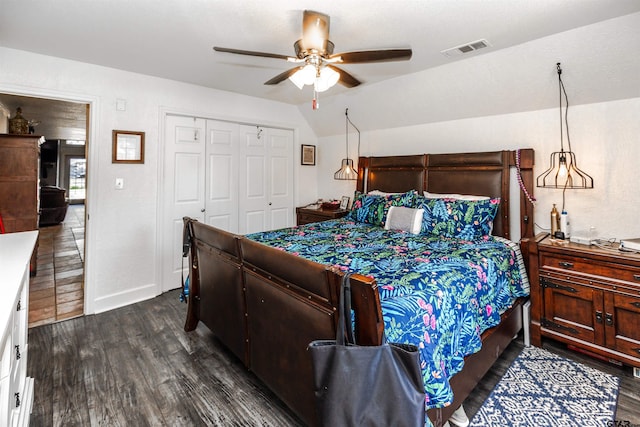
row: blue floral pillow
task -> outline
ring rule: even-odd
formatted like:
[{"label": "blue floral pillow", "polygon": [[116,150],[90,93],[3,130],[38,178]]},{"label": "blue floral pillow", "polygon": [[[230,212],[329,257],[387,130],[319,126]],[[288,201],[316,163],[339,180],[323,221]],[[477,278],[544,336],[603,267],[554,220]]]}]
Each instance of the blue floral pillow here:
[{"label": "blue floral pillow", "polygon": [[491,234],[492,225],[500,203],[500,198],[485,200],[476,200],[472,201],[441,198],[435,199],[427,199],[421,196],[416,196],[414,207],[424,209],[421,233],[428,233],[440,236],[450,237],[468,240],[478,240]]},{"label": "blue floral pillow", "polygon": [[354,197],[354,202],[350,213],[349,218],[355,221],[381,226],[384,226],[389,208],[392,206],[398,206],[411,207],[414,203],[414,198],[417,197],[417,192],[411,191],[399,194],[381,195],[366,195],[356,190]]}]

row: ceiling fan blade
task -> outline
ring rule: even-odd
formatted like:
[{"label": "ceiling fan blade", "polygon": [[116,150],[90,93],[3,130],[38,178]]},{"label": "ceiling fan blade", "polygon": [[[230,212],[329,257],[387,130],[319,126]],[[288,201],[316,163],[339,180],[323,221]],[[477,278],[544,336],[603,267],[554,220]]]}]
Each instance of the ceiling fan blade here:
[{"label": "ceiling fan blade", "polygon": [[214,51],[228,53],[244,55],[253,56],[272,58],[279,59],[289,60],[289,56],[277,54],[261,52],[253,51],[242,50],[229,48],[219,47],[213,47]]},{"label": "ceiling fan blade", "polygon": [[337,67],[328,64],[327,67],[332,69],[340,74],[339,83],[349,88],[357,86],[361,84],[361,82],[353,76],[347,72]]},{"label": "ceiling fan blade", "polygon": [[340,53],[331,55],[329,59],[341,57],[341,61],[336,61],[338,62],[348,64],[375,62],[383,62],[408,60],[412,57],[412,49],[388,49],[386,50],[381,50],[359,51]]},{"label": "ceiling fan blade", "polygon": [[287,79],[301,68],[302,67],[295,67],[293,68],[285,71],[276,76],[269,80],[264,83],[266,85],[274,85],[279,83]]}]

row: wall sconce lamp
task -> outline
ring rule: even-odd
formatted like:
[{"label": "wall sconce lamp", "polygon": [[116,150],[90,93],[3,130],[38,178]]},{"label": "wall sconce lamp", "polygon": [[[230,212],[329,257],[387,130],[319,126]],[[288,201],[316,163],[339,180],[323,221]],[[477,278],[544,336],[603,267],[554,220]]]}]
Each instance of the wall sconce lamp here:
[{"label": "wall sconce lamp", "polygon": [[357,131],[358,135],[358,157],[360,150],[360,132],[358,128],[352,123],[348,116],[348,107],[345,111],[345,115],[346,119],[345,123],[346,141],[346,158],[342,159],[340,169],[334,173],[334,179],[339,180],[356,180],[358,176],[358,172],[354,167],[354,163],[352,159],[349,158],[349,123]]},{"label": "wall sconce lamp", "polygon": [[[593,188],[593,178],[585,172],[579,169],[575,154],[571,148],[568,123],[568,107],[569,109],[568,97],[561,77],[562,71],[559,63],[557,63],[557,69],[559,88],[560,134],[561,150],[558,152],[553,152],[550,157],[550,167],[536,178],[537,187],[563,189],[589,189]],[[564,131],[566,131],[566,135],[568,151],[564,151]],[[566,106],[563,119],[562,102],[564,96]],[[563,192],[563,207],[564,205],[564,190]],[[563,127],[563,121],[564,119],[564,130]]]}]

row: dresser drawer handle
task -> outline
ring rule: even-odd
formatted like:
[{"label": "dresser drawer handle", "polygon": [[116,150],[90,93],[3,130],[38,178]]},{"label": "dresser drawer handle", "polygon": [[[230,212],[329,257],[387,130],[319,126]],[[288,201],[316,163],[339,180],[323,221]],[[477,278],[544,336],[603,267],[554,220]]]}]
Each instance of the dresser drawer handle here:
[{"label": "dresser drawer handle", "polygon": [[600,311],[596,311],[596,323],[601,324],[602,324],[603,320],[603,313]]},{"label": "dresser drawer handle", "polygon": [[634,302],[630,304],[637,308],[640,308],[640,302]]},{"label": "dresser drawer handle", "polygon": [[640,281],[640,274],[634,274],[633,277],[635,280]]},{"label": "dresser drawer handle", "polygon": [[606,313],[605,316],[605,324],[608,326],[613,326],[613,314],[610,313]]},{"label": "dresser drawer handle", "polygon": [[564,268],[573,268],[574,266],[574,264],[570,262],[562,261],[558,263],[560,264],[559,265]]}]

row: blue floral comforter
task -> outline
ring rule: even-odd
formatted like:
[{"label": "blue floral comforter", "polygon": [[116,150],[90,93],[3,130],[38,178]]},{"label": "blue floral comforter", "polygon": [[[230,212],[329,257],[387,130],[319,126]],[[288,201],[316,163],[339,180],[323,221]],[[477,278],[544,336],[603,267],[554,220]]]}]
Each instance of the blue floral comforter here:
[{"label": "blue floral comforter", "polygon": [[454,398],[448,379],[463,368],[464,357],[478,351],[481,346],[480,334],[500,322],[500,314],[510,307],[516,298],[529,295],[529,285],[517,244],[497,237],[488,237],[474,241],[435,237],[429,234],[414,235],[404,232],[385,230],[381,227],[345,219],[339,219],[279,230],[250,234],[248,238],[286,251],[313,261],[375,278],[378,284],[384,321],[385,333],[388,342],[410,343],[420,347],[427,408],[448,406]]}]

